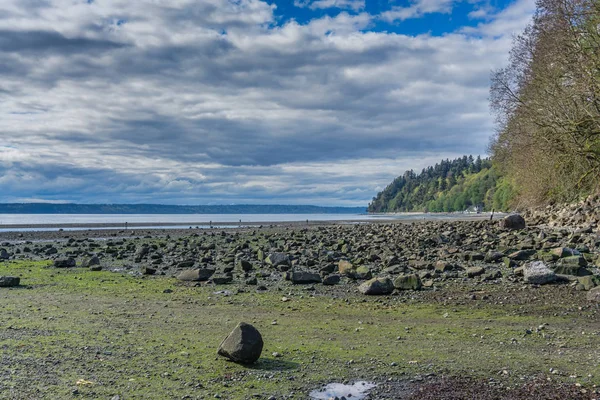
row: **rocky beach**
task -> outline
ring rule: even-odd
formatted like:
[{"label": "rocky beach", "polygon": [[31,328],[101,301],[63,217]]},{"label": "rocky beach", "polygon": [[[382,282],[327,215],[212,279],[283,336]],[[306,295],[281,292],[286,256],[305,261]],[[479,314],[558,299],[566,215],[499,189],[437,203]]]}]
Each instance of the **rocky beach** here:
[{"label": "rocky beach", "polygon": [[[600,236],[598,232],[598,199],[590,199],[564,210],[511,215],[500,220],[486,217],[474,220],[260,225],[222,229],[121,229],[0,233],[0,276],[5,276],[0,293],[5,320],[0,335],[3,356],[0,365],[0,398],[307,398],[310,391],[332,382],[368,381],[376,385],[367,395],[368,399],[540,398],[595,398],[600,376],[598,348],[600,341]],[[238,322],[251,322],[265,337],[265,351],[255,366],[237,365],[215,356],[218,344]]]}]

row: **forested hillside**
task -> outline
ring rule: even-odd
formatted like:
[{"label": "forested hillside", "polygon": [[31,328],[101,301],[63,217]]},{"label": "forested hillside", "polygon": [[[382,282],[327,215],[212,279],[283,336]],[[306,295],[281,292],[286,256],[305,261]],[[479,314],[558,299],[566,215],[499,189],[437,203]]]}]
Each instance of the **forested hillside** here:
[{"label": "forested hillside", "polygon": [[489,148],[492,161],[470,162],[469,158],[443,162],[418,174],[408,171],[375,197],[369,207],[370,212],[403,211],[460,211],[474,205],[504,210],[515,207],[539,206],[544,204],[572,202],[600,190],[600,0],[537,0],[535,13],[532,22],[522,34],[515,38],[507,66],[493,73],[490,97],[492,110],[496,115],[497,130]]},{"label": "forested hillside", "polygon": [[510,55],[509,65],[493,74],[491,90],[491,104],[497,118],[498,130],[490,149],[494,164],[518,188],[520,204],[535,206],[549,203],[574,201],[598,190],[600,179],[600,0],[538,0],[536,13],[531,24],[514,42]]},{"label": "forested hillside", "polygon": [[481,210],[495,209],[499,210],[508,209],[510,201],[514,194],[511,187],[499,176],[498,172],[489,159],[474,158],[469,155],[451,161],[444,160],[434,166],[424,169],[418,174],[411,170],[398,177],[372,200],[368,208],[369,212],[406,212],[415,211],[446,212],[461,211],[477,208]]}]

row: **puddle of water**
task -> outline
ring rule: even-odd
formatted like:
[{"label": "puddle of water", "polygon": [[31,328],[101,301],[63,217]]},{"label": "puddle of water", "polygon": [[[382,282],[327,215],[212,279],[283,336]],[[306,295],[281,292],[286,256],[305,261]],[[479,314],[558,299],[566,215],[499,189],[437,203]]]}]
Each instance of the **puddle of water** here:
[{"label": "puddle of water", "polygon": [[213,293],[213,294],[226,296],[230,296],[232,293],[231,291],[227,290],[221,290]]},{"label": "puddle of water", "polygon": [[360,400],[365,398],[368,394],[370,390],[377,386],[376,384],[363,381],[359,381],[352,385],[348,385],[337,383],[331,383],[320,389],[312,391],[309,395],[311,399],[326,400],[338,398],[339,399],[345,398],[348,400]]}]

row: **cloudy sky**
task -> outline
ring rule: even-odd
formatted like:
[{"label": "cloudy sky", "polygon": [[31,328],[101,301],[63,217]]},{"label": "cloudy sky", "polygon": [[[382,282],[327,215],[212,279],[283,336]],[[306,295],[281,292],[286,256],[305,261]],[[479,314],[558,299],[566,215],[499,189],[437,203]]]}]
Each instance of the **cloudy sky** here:
[{"label": "cloudy sky", "polygon": [[445,158],[484,153],[494,126],[487,104],[490,71],[505,64],[513,35],[526,26],[535,6],[531,0],[195,0],[1,0],[0,9],[0,202],[65,201],[86,203],[269,204],[365,205],[396,176],[411,168],[417,170]]}]

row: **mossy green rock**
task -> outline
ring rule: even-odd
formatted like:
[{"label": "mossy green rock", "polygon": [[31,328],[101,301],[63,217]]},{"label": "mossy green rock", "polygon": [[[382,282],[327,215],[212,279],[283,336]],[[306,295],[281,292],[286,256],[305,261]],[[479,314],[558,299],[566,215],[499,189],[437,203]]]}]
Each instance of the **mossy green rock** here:
[{"label": "mossy green rock", "polygon": [[277,252],[271,254],[265,259],[265,263],[266,263],[273,266],[274,267],[280,267],[282,266],[287,267],[291,266],[291,261],[289,255],[282,253]]},{"label": "mossy green rock", "polygon": [[584,267],[576,265],[562,265],[558,264],[554,269],[555,274],[565,275],[576,276],[581,277],[591,275],[591,272]]},{"label": "mossy green rock", "polygon": [[538,252],[538,259],[545,262],[553,262],[555,261],[560,257],[552,253],[542,252]]},{"label": "mossy green rock", "polygon": [[581,285],[581,289],[587,291],[588,291],[597,286],[598,282],[598,277],[590,275],[585,276],[577,277],[578,285]]},{"label": "mossy green rock", "polygon": [[338,264],[338,270],[341,275],[346,276],[353,279],[370,279],[372,276],[370,269],[368,267],[364,266],[355,267],[353,264],[345,260],[341,260]]},{"label": "mossy green rock", "polygon": [[508,268],[515,268],[518,266],[516,262],[510,258],[509,257],[505,257],[503,260],[503,264]]},{"label": "mossy green rock", "polygon": [[403,275],[396,278],[393,283],[395,288],[402,290],[420,290],[422,286],[421,280],[417,274],[406,274],[408,275]]},{"label": "mossy green rock", "polygon": [[577,256],[571,256],[563,258],[560,259],[557,264],[559,266],[580,267],[585,267],[587,266],[587,262],[584,257],[580,255],[575,255]]},{"label": "mossy green rock", "polygon": [[356,269],[354,273],[354,278],[357,279],[369,279],[373,276],[369,268],[365,266],[361,266],[357,268]]}]

